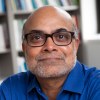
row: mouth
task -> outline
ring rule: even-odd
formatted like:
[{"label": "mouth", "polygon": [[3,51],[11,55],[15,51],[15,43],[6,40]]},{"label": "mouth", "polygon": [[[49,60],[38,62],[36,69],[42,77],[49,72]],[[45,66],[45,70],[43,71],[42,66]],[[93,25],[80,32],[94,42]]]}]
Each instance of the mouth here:
[{"label": "mouth", "polygon": [[53,61],[57,62],[57,60],[59,64],[59,61],[64,61],[64,56],[63,55],[53,54],[49,55],[51,54],[45,54],[43,55],[44,54],[37,56],[36,59],[38,61],[46,61],[50,62],[48,61],[55,62]]},{"label": "mouth", "polygon": [[44,58],[42,59],[37,60],[40,61],[47,61],[51,62],[54,61],[52,62],[57,61],[55,62],[60,61],[64,59],[59,58]]}]

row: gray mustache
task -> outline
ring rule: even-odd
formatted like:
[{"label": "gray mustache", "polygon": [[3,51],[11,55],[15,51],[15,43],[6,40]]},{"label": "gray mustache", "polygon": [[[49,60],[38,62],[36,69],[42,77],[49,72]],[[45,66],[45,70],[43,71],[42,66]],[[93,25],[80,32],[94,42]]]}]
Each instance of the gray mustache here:
[{"label": "gray mustache", "polygon": [[64,58],[64,55],[54,54],[41,54],[37,56],[36,59],[37,60],[52,59],[59,59],[64,60],[65,56]]}]

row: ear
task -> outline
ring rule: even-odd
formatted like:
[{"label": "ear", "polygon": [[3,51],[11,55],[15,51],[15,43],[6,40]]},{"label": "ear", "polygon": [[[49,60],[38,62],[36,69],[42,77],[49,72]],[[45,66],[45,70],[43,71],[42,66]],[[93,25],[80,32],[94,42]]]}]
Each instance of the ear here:
[{"label": "ear", "polygon": [[25,44],[26,43],[22,42],[22,51],[25,52]]},{"label": "ear", "polygon": [[75,39],[75,43],[76,53],[77,53],[79,47],[80,41],[79,37],[78,39]]}]

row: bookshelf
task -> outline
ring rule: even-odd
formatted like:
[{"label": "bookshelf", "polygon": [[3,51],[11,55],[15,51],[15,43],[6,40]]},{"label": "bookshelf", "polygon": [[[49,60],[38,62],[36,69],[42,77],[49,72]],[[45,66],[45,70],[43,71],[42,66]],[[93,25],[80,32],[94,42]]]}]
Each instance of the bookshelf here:
[{"label": "bookshelf", "polygon": [[[4,49],[3,48],[1,52],[0,50],[0,80],[1,80],[9,76],[10,75],[15,74],[13,73],[18,73],[18,64],[19,66],[18,58],[19,56],[23,56],[23,54],[21,48],[22,47],[19,47],[20,43],[19,42],[19,46],[18,44],[18,39],[16,43],[16,39],[18,35],[18,34],[16,35],[15,35],[18,30],[16,29],[14,29],[14,21],[17,20],[23,20],[23,23],[25,19],[29,16],[31,12],[35,10],[37,8],[20,9],[14,8],[12,8],[16,6],[14,3],[13,5],[11,4],[15,2],[13,1],[15,0],[3,0],[5,1],[6,11],[4,12],[0,12],[0,24],[5,23],[7,24],[7,29],[6,29],[9,39],[9,43],[8,41],[9,45]],[[62,6],[64,5],[60,6],[58,4],[58,6],[67,11],[71,14],[79,17],[80,16],[79,11],[79,6],[77,5],[73,5],[71,4],[67,6]],[[36,7],[39,7],[45,5],[47,5],[46,1],[45,3],[41,4],[38,4],[40,5]],[[48,1],[50,2],[52,1],[52,5],[53,4],[53,0],[51,0]],[[39,1],[43,1],[41,0],[35,0],[39,2]],[[15,46],[18,45],[19,48],[15,48],[17,47]],[[29,1],[29,2],[32,0],[26,0],[25,1]],[[23,1],[25,0],[18,0],[19,1]],[[21,35],[20,31],[19,33]],[[47,0],[43,0],[45,1]],[[55,0],[56,2],[57,0]],[[61,1],[59,0],[57,1]],[[30,6],[30,3],[29,4]]]},{"label": "bookshelf", "polygon": [[83,52],[81,58],[82,56],[82,62],[89,66],[94,66],[100,69],[100,60],[99,62],[100,56],[100,52],[99,54],[100,50],[100,5],[99,7],[100,3],[100,0],[81,0],[80,4],[80,8],[81,22],[82,39],[83,41],[81,49],[82,51]]}]

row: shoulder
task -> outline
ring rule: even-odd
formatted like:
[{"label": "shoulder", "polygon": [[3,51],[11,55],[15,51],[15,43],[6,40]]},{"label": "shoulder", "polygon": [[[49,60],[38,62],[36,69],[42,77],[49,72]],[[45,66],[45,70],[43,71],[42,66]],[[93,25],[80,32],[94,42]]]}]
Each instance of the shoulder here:
[{"label": "shoulder", "polygon": [[[90,78],[93,79],[93,78],[98,78],[100,76],[100,69],[97,69],[96,67],[90,66],[90,67],[84,64],[80,63],[79,61],[76,62],[76,65],[78,69],[80,68],[81,71],[82,71],[85,77],[85,78]],[[81,68],[80,67],[81,67]]]},{"label": "shoulder", "polygon": [[[100,69],[98,69],[95,67],[91,67],[84,65],[86,64],[80,64],[82,63],[78,62],[79,67],[81,67],[84,74],[84,79],[86,83],[91,82],[89,83],[94,82],[100,82]],[[99,85],[100,85],[100,84],[99,83]]]},{"label": "shoulder", "polygon": [[32,80],[32,76],[34,79],[34,75],[32,74],[30,74],[32,73],[28,71],[26,72],[22,72],[11,76],[4,80],[0,86],[0,100],[12,100],[13,97],[14,99],[15,100],[21,100],[19,99],[23,97],[24,99],[27,89],[28,85],[30,81],[31,78]]},{"label": "shoulder", "polygon": [[[18,90],[19,94],[21,91],[21,93],[26,91],[29,80],[30,72],[29,71],[27,72],[22,72],[11,76],[5,79],[0,86],[0,93],[3,93],[1,94],[7,96],[7,95],[11,96],[11,94],[15,93],[15,95]],[[34,78],[34,75],[33,76]]]},{"label": "shoulder", "polygon": [[100,70],[95,68],[96,67],[90,67],[92,68],[85,66],[87,65],[81,65],[83,66],[84,74],[84,78],[85,76],[84,81],[84,86],[85,88],[84,89],[86,94],[88,95],[89,99],[87,100],[100,100]]},{"label": "shoulder", "polygon": [[100,100],[100,70],[96,70],[92,71],[89,77],[91,78],[89,78],[88,87],[88,93],[90,96],[89,95],[89,100]]},{"label": "shoulder", "polygon": [[1,85],[2,86],[7,85],[11,86],[9,85],[13,86],[15,83],[15,85],[20,84],[20,85],[23,84],[23,85],[28,83],[31,76],[31,79],[34,78],[34,75],[29,71],[26,72],[23,72],[15,74],[10,76],[5,79],[4,80]]},{"label": "shoulder", "polygon": [[1,85],[1,86],[5,84],[11,84],[14,83],[12,84],[17,83],[21,81],[26,81],[23,79],[27,79],[28,77],[28,76],[27,72],[20,72],[22,73],[15,74],[11,76],[10,76],[5,79],[4,80]]}]

